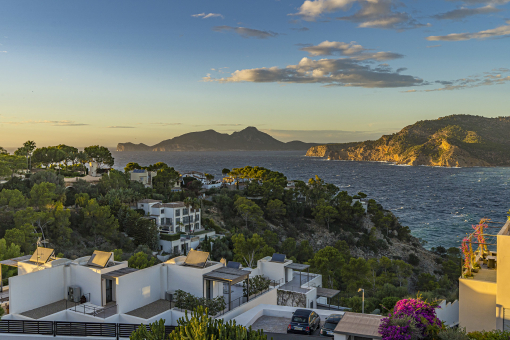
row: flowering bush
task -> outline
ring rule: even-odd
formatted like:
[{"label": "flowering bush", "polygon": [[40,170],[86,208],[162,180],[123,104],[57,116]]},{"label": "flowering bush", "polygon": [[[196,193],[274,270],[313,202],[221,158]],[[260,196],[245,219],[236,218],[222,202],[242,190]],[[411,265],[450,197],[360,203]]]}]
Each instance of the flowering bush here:
[{"label": "flowering bush", "polygon": [[[395,306],[392,314],[389,314],[388,318],[383,319],[380,325],[379,330],[383,340],[407,340],[422,339],[429,335],[438,333],[442,326],[441,321],[436,316],[435,307],[419,298],[414,299],[404,299],[399,301]],[[418,335],[416,335],[411,330],[416,327]]]}]

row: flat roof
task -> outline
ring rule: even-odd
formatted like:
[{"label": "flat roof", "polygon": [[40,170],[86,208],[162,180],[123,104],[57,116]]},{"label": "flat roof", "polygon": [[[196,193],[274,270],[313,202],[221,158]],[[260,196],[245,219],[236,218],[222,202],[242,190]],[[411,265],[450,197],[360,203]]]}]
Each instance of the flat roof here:
[{"label": "flat roof", "polygon": [[250,273],[249,271],[238,269],[223,267],[224,268],[219,268],[203,275],[204,278],[218,281],[222,281],[231,282],[231,284],[235,284],[244,280],[248,278]]},{"label": "flat roof", "polygon": [[331,289],[319,287],[317,287],[317,296],[320,297],[332,298],[333,297],[340,293],[340,291],[338,290]]},{"label": "flat roof", "polygon": [[284,267],[289,268],[295,270],[302,271],[309,268],[310,266],[311,265],[295,263],[291,263],[287,265]]},{"label": "flat roof", "polygon": [[155,203],[159,202],[159,203],[163,202],[160,200],[148,199],[144,199],[140,201],[137,202],[140,203]]},{"label": "flat roof", "polygon": [[114,279],[128,274],[133,272],[138,271],[138,269],[129,267],[124,267],[126,268],[123,268],[106,273],[101,275],[102,278],[110,279]]},{"label": "flat roof", "polygon": [[334,329],[334,333],[357,336],[364,337],[368,337],[376,339],[381,339],[381,335],[379,333],[379,326],[381,321],[384,317],[379,315],[367,314],[356,313],[350,312],[346,312],[342,318]]}]

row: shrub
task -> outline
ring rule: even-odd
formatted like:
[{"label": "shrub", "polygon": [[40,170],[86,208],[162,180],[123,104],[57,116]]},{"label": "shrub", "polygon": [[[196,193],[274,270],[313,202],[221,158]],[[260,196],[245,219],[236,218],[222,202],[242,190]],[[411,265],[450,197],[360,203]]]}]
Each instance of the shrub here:
[{"label": "shrub", "polygon": [[223,296],[219,296],[213,299],[208,299],[204,297],[200,298],[196,297],[189,293],[185,292],[181,290],[177,290],[175,296],[175,304],[177,308],[188,310],[193,310],[199,306],[203,306],[205,308],[209,310],[209,314],[213,316],[224,310],[226,308],[226,304]]},{"label": "shrub", "polygon": [[[415,299],[405,299],[401,300],[395,305],[393,313],[388,315],[390,316],[382,320],[379,330],[383,340],[412,340],[415,338],[409,337],[414,334],[407,329],[412,329],[412,322],[405,322],[409,318],[413,319],[416,327],[419,331],[422,338],[430,334],[436,334],[442,327],[441,321],[436,316],[435,307],[418,297]],[[395,321],[398,319],[404,319],[404,321]]]},{"label": "shrub", "polygon": [[508,340],[510,337],[510,332],[508,331],[495,330],[491,331],[477,331],[468,333],[469,340],[470,339],[475,340]]},{"label": "shrub", "polygon": [[420,262],[418,256],[412,253],[411,253],[408,258],[408,263],[414,266],[418,266]]},{"label": "shrub", "polygon": [[439,340],[468,340],[470,339],[466,333],[466,332],[465,328],[447,328],[439,333],[438,336]]},{"label": "shrub", "polygon": [[[270,279],[266,278],[261,275],[257,275],[252,278],[249,279],[250,296],[266,290],[269,288],[270,283]],[[248,294],[246,284],[244,280],[243,282],[243,296],[247,296]]]}]

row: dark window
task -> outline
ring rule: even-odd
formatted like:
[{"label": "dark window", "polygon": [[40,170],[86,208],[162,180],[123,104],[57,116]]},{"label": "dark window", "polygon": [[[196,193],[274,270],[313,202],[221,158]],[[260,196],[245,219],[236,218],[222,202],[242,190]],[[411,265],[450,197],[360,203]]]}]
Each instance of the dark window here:
[{"label": "dark window", "polygon": [[167,225],[171,225],[172,223],[172,219],[170,218],[166,218],[166,223]]},{"label": "dark window", "polygon": [[164,209],[161,209],[161,214],[164,214]]},{"label": "dark window", "polygon": [[327,322],[325,322],[324,327],[325,329],[332,330],[336,328],[337,323]]},{"label": "dark window", "polygon": [[164,218],[161,218],[160,223],[162,225],[164,225]]},{"label": "dark window", "polygon": [[193,217],[195,216],[191,215],[188,217],[190,218],[190,222],[193,222]]},{"label": "dark window", "polygon": [[176,224],[179,224],[180,222],[180,218],[176,218]]},{"label": "dark window", "polygon": [[176,209],[175,214],[176,216],[180,216],[180,209]]},{"label": "dark window", "polygon": [[186,208],[184,209],[183,210],[183,215],[187,215],[188,213],[188,209]]}]

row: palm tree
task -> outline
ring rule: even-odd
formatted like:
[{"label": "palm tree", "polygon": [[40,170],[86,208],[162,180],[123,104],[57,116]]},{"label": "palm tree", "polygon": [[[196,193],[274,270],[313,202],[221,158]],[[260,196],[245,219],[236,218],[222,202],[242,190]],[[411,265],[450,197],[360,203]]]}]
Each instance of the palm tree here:
[{"label": "palm tree", "polygon": [[33,141],[29,141],[31,140],[27,141],[26,141],[23,146],[27,149],[27,151],[29,158],[29,170],[31,170],[31,159],[33,152],[36,148],[36,143]]}]

